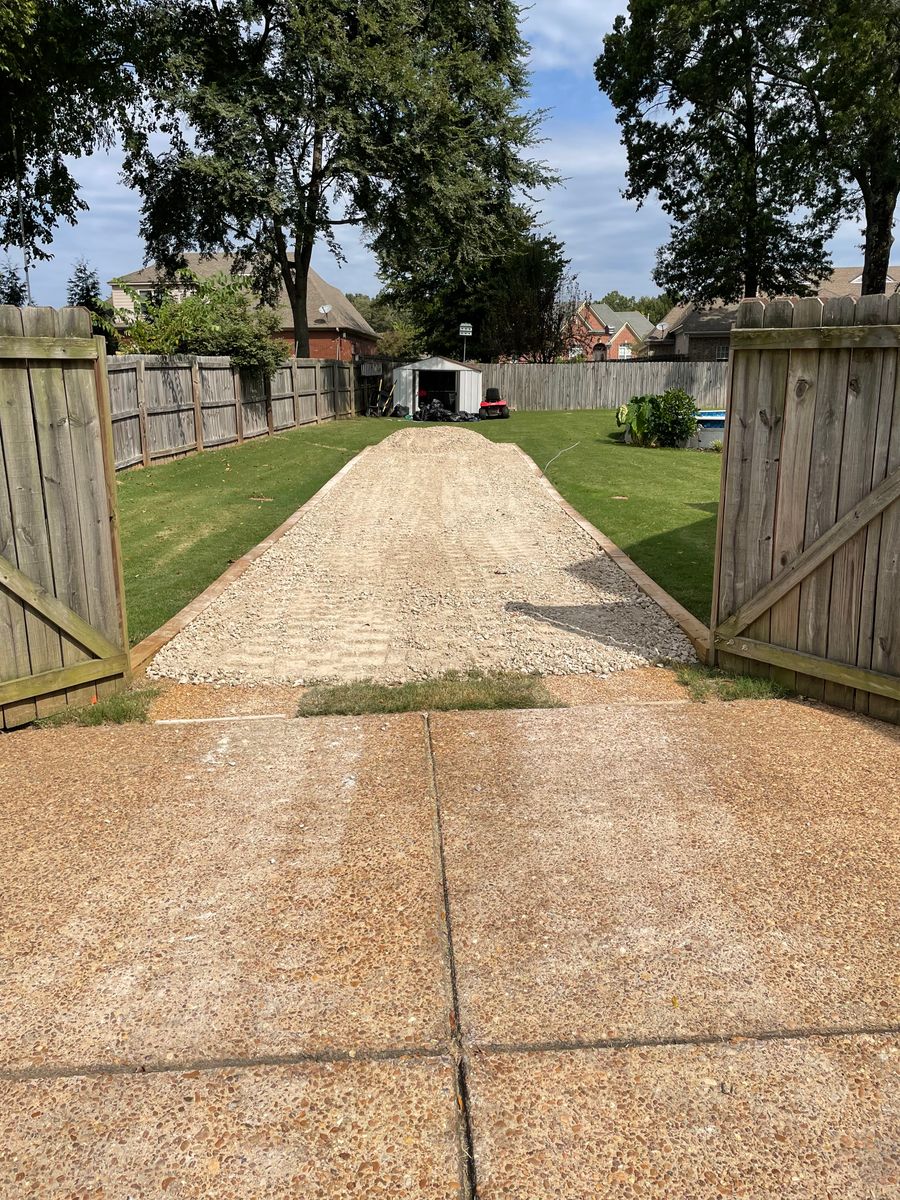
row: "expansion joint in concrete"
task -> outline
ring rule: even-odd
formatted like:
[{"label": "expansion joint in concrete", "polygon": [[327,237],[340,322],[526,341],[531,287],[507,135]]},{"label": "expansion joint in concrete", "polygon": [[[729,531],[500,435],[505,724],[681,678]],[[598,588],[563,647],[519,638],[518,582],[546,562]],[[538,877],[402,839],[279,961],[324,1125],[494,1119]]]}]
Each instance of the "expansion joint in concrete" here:
[{"label": "expansion joint in concrete", "polygon": [[453,1048],[445,1046],[423,1047],[403,1047],[335,1049],[282,1054],[169,1060],[145,1062],[98,1062],[67,1065],[42,1064],[33,1066],[0,1068],[0,1080],[23,1081],[119,1075],[137,1076],[234,1069],[239,1070],[263,1067],[287,1067],[311,1064],[328,1064],[387,1061],[410,1059],[440,1059],[453,1054]]},{"label": "expansion joint in concrete", "polygon": [[433,810],[433,830],[437,876],[441,942],[443,947],[449,995],[450,1046],[454,1075],[460,1183],[461,1200],[477,1200],[477,1184],[468,1082],[466,1047],[461,1020],[457,968],[453,940],[453,930],[444,840],[443,821],[429,714],[423,713],[425,739],[428,764],[428,774]]},{"label": "expansion joint in concrete", "polygon": [[554,1040],[506,1043],[480,1043],[477,1048],[480,1053],[497,1055],[531,1053],[555,1053],[677,1047],[682,1046],[719,1046],[766,1041],[783,1041],[866,1036],[891,1036],[900,1034],[900,1024],[825,1027],[812,1026],[782,1029],[755,1029],[698,1034],[621,1037],[575,1040]]}]

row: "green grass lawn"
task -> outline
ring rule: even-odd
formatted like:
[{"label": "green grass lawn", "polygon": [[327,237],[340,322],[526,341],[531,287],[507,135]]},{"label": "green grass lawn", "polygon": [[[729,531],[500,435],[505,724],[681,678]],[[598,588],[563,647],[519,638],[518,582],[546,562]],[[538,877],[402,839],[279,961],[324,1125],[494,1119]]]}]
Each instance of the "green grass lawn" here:
[{"label": "green grass lawn", "polygon": [[210,451],[150,468],[122,472],[117,476],[129,633],[132,646],[151,633],[209,585],[236,559],[263,539],[301,505],[363,447],[378,442],[403,425],[399,422],[360,418],[296,430],[232,447]]},{"label": "green grass lawn", "polygon": [[[359,418],[264,437],[242,446],[211,451],[152,468],[120,473],[118,483],[130,639],[133,645],[162,624],[222,573],[228,564],[254,546],[320,488],[354,454],[409,423]],[[561,450],[578,443],[548,466],[547,475],[568,501],[631,556],[654,579],[704,622],[709,618],[720,456],[696,452],[636,449],[614,440],[615,415],[604,410],[567,413],[517,413],[509,420],[467,425],[495,441],[516,441],[542,468]]]},{"label": "green grass lawn", "polygon": [[709,623],[721,462],[720,453],[637,448],[615,439],[615,414],[605,409],[564,413],[514,413],[508,421],[483,422],[473,427],[496,441],[514,441],[534,459],[565,499],[631,557],[641,568],[705,624]]}]

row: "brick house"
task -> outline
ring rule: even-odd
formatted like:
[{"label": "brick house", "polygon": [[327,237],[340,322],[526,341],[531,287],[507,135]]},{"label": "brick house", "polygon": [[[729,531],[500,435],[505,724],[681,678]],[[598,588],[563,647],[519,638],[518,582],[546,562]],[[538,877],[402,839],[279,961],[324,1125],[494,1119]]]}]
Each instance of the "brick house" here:
[{"label": "brick house", "polygon": [[[310,356],[317,359],[341,359],[347,361],[377,353],[378,335],[342,292],[326,282],[314,271],[310,270],[308,281],[307,314],[309,324]],[[126,313],[134,311],[134,301],[124,289],[125,285],[141,296],[150,296],[159,283],[160,277],[156,267],[148,266],[110,281],[113,307]],[[230,273],[232,257],[224,255],[202,258],[198,253],[185,254],[186,265],[198,278],[205,279],[221,273]],[[283,285],[276,306],[282,325],[278,336],[285,341],[293,352],[294,339],[293,316]],[[169,287],[173,295],[184,295],[183,289]]]},{"label": "brick house", "polygon": [[650,321],[639,312],[616,312],[604,303],[587,301],[577,309],[571,328],[569,355],[573,358],[582,356],[595,361],[626,359],[636,356],[653,327]]},{"label": "brick house", "polygon": [[[730,333],[736,320],[738,305],[715,304],[705,308],[698,308],[690,303],[672,308],[661,323],[648,335],[646,343],[648,357],[670,359],[674,358],[695,361],[727,361],[729,355]],[[817,293],[821,300],[848,295],[857,300],[861,295],[862,267],[838,267],[818,284]],[[893,294],[900,283],[900,264],[889,266],[886,294]]]}]

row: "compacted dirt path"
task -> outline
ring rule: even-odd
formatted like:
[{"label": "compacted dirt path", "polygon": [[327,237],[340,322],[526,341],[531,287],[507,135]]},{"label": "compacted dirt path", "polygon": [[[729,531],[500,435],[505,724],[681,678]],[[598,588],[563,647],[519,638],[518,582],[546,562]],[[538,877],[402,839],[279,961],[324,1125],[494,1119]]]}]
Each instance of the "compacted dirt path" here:
[{"label": "compacted dirt path", "polygon": [[693,659],[691,645],[671,619],[622,572],[545,492],[517,447],[493,444],[470,430],[436,428],[403,430],[362,454],[345,478],[313,504],[296,525],[157,655],[150,673],[182,680],[240,683],[373,680],[395,682],[472,668],[562,674],[608,672],[669,659]]}]

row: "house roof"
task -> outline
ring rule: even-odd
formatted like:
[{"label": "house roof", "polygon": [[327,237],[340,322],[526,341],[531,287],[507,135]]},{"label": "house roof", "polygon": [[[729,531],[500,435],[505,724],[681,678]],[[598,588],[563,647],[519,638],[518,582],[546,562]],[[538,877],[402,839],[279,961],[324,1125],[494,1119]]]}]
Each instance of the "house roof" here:
[{"label": "house roof", "polygon": [[[341,330],[359,333],[377,340],[378,335],[342,292],[322,279],[316,272],[310,269],[308,277],[307,315],[310,330]],[[234,257],[227,255],[202,256],[196,253],[188,253],[184,256],[187,268],[203,280],[223,272],[230,273]],[[163,279],[158,267],[151,265],[119,277],[109,282],[134,286],[157,284]],[[286,291],[282,285],[276,306],[284,329],[293,328],[293,317]],[[318,310],[329,305],[331,310],[326,316]]]},{"label": "house roof", "polygon": [[[701,310],[690,303],[673,307],[664,319],[665,330],[656,329],[648,336],[655,341],[666,339],[676,332],[692,335],[716,335],[728,333],[735,323],[738,305],[715,304]],[[818,284],[817,293],[822,300],[849,295],[858,300],[861,294],[862,266],[836,267],[833,272]],[[893,294],[900,284],[900,264],[892,264],[888,269],[886,294]]]},{"label": "house roof", "polygon": [[470,371],[476,373],[481,373],[480,367],[441,356],[432,356],[418,361],[405,364],[397,370],[443,370],[452,369]]},{"label": "house roof", "polygon": [[[818,287],[818,294],[820,298],[824,299],[849,295],[859,298],[861,294],[862,266],[856,266],[835,268],[831,275],[821,281]],[[888,268],[888,276],[886,290],[886,294],[893,294],[900,283],[900,264],[891,264]]]},{"label": "house roof", "polygon": [[718,304],[703,308],[696,307],[692,304],[674,306],[660,323],[666,329],[654,328],[648,340],[660,340],[673,336],[676,332],[693,336],[718,335],[729,333],[735,323],[738,306]]},{"label": "house roof", "polygon": [[603,324],[609,326],[613,336],[627,323],[634,333],[642,340],[646,338],[653,329],[653,325],[644,315],[637,311],[617,312],[605,303],[592,301],[588,304],[596,318]]}]

